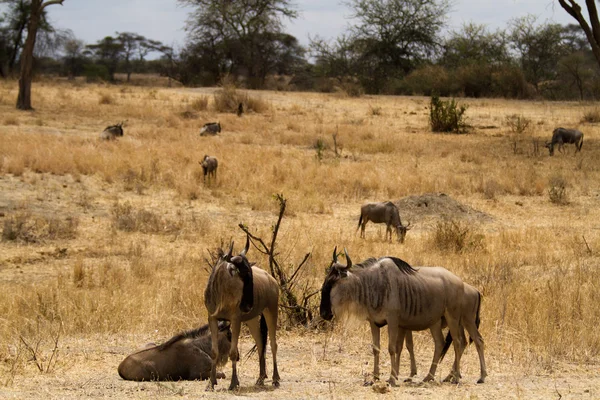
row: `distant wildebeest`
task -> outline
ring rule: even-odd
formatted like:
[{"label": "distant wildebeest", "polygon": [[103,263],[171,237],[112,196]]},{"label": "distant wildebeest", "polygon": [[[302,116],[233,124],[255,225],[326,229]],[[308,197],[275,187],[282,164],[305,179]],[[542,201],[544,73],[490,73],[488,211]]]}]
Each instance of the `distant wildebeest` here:
[{"label": "distant wildebeest", "polygon": [[445,343],[442,328],[442,323],[444,319],[452,335],[455,354],[455,361],[451,374],[451,380],[457,383],[460,379],[460,360],[463,350],[466,345],[460,324],[464,286],[461,279],[444,268],[438,267],[429,267],[427,273],[415,269],[402,260],[393,257],[371,258],[354,266],[345,249],[347,266],[337,263],[337,247],[333,253],[333,259],[321,290],[320,316],[326,320],[331,320],[335,314],[338,317],[352,317],[369,321],[373,340],[374,368],[373,374],[376,380],[379,376],[379,354],[380,350],[379,333],[380,327],[388,325],[389,342],[388,347],[391,360],[391,371],[389,383],[395,386],[398,374],[401,345],[407,331],[430,330],[435,343],[434,357],[429,372],[424,381],[433,380]]},{"label": "distant wildebeest", "polygon": [[237,116],[240,117],[241,117],[244,111],[243,104],[244,103],[239,103],[237,111]]},{"label": "distant wildebeest", "polygon": [[[210,355],[212,346],[209,325],[207,324],[199,328],[177,334],[165,343],[138,351],[125,358],[118,367],[118,373],[123,379],[135,381],[194,380],[203,380],[209,378],[212,365],[212,361]],[[219,354],[223,354],[218,360],[218,365],[224,365],[227,360],[227,354],[230,350],[231,342],[231,331],[228,323],[220,322],[219,327],[218,340]]]},{"label": "distant wildebeest", "polygon": [[220,352],[217,339],[218,321],[230,321],[232,333],[232,340],[229,357],[232,362],[232,376],[229,389],[233,390],[239,386],[236,364],[239,359],[238,344],[241,322],[245,322],[256,344],[259,356],[259,366],[260,370],[256,385],[263,385],[267,376],[265,356],[268,332],[273,360],[273,386],[279,386],[279,377],[276,358],[277,354],[276,331],[277,327],[279,286],[273,277],[263,270],[251,264],[246,257],[249,246],[249,238],[247,238],[246,246],[238,256],[232,256],[233,246],[232,242],[227,254],[219,249],[219,257],[212,269],[205,291],[205,305],[209,315],[208,319],[212,335],[212,369],[207,390],[212,390],[217,383],[216,370]]},{"label": "distant wildebeest", "polygon": [[208,178],[210,181],[211,175],[215,181],[216,179],[218,164],[218,160],[214,157],[208,156],[210,155],[205,155],[202,162],[198,162],[201,164],[203,171],[204,180],[205,182],[208,174]]},{"label": "distant wildebeest", "polygon": [[[460,334],[464,335],[463,328],[466,328],[470,338],[469,342],[474,342],[477,350],[480,362],[480,377],[477,383],[484,383],[487,375],[484,353],[484,348],[483,339],[478,329],[480,324],[480,317],[481,295],[477,289],[464,282],[464,291],[460,327]],[[406,345],[410,358],[411,371],[410,376],[412,377],[417,374],[416,362],[414,354],[413,345],[412,331],[407,331],[405,337]],[[441,355],[440,362],[444,358],[453,340],[451,334],[447,334],[446,341]],[[415,267],[415,269],[423,273],[427,273],[428,267]],[[448,375],[443,381],[451,381],[452,375]],[[398,343],[400,353],[402,348],[402,343]],[[442,320],[442,327],[445,327],[445,320]],[[462,339],[466,342],[466,338]]]},{"label": "distant wildebeest", "polygon": [[107,140],[114,140],[118,137],[123,135],[123,123],[125,122],[121,122],[115,125],[109,126],[101,133],[100,138],[100,139]]},{"label": "distant wildebeest", "polygon": [[218,134],[221,130],[221,126],[219,121],[215,122],[211,122],[204,124],[200,131],[200,136],[209,136]]},{"label": "distant wildebeest", "polygon": [[567,129],[560,127],[554,130],[551,142],[546,142],[545,146],[549,149],[550,156],[554,155],[554,146],[558,144],[559,151],[563,152],[563,144],[575,144],[576,148],[576,152],[580,152],[583,144],[583,134],[581,131],[574,129]]},{"label": "distant wildebeest", "polygon": [[375,223],[386,223],[386,233],[385,238],[387,239],[389,233],[389,240],[391,243],[392,237],[392,227],[396,228],[397,238],[400,243],[404,243],[407,231],[410,229],[410,222],[405,226],[403,226],[400,218],[399,211],[395,204],[388,200],[387,202],[371,203],[364,204],[361,208],[361,213],[358,224],[358,228],[361,228],[361,237],[365,238],[365,227],[368,221]]}]

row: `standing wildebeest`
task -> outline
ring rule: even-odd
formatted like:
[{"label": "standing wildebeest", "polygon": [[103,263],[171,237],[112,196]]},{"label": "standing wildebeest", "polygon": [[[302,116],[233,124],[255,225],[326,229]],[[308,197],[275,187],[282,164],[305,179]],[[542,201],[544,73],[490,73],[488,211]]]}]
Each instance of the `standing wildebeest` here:
[{"label": "standing wildebeest", "polygon": [[360,264],[353,266],[346,250],[347,266],[337,263],[337,247],[333,254],[333,259],[321,290],[320,316],[326,320],[330,320],[335,316],[348,316],[369,320],[373,342],[374,366],[374,377],[379,378],[379,328],[388,325],[389,345],[391,364],[390,384],[395,385],[398,375],[400,352],[399,344],[403,343],[406,331],[429,329],[434,339],[435,345],[434,355],[430,371],[423,381],[430,381],[434,379],[436,369],[444,347],[444,337],[442,331],[442,318],[446,322],[454,339],[455,361],[451,374],[453,381],[458,382],[460,378],[460,358],[465,344],[461,335],[460,321],[464,288],[462,280],[444,268],[431,266],[427,274],[415,269],[402,260],[393,257],[371,258]]},{"label": "standing wildebeest", "polygon": [[218,164],[218,160],[214,157],[208,156],[210,155],[205,155],[202,162],[198,162],[201,164],[203,170],[204,180],[205,182],[208,174],[209,182],[212,175],[215,181],[216,179]]},{"label": "standing wildebeest", "polygon": [[368,221],[375,223],[386,223],[386,233],[385,238],[387,239],[389,233],[389,240],[391,243],[392,237],[392,225],[395,229],[396,227],[397,239],[400,243],[404,243],[407,231],[410,229],[410,224],[403,226],[399,215],[399,211],[395,204],[389,201],[385,202],[373,203],[364,204],[361,208],[361,214],[359,220],[357,229],[361,227],[361,237],[365,238],[365,227]]},{"label": "standing wildebeest", "polygon": [[123,123],[125,122],[121,122],[115,125],[109,126],[101,133],[100,138],[100,139],[107,140],[114,140],[119,136],[123,136]]},{"label": "standing wildebeest", "polygon": [[221,126],[219,121],[215,122],[211,122],[204,124],[200,131],[200,136],[204,136],[215,135],[221,132]]},{"label": "standing wildebeest", "polygon": [[[484,383],[487,375],[484,353],[484,348],[483,339],[478,330],[480,323],[480,317],[481,295],[479,291],[471,285],[464,283],[464,292],[462,304],[462,310],[460,328],[461,337],[464,333],[463,328],[466,328],[470,338],[470,342],[474,342],[477,350],[480,362],[480,377],[477,383]],[[406,346],[410,356],[411,373],[410,376],[415,376],[417,372],[416,363],[414,355],[412,333],[411,331],[407,331],[405,336]],[[453,340],[451,334],[447,334],[446,342],[442,351],[440,361],[443,359]],[[417,267],[414,268],[422,273],[427,273],[429,268]],[[448,381],[452,380],[452,375],[448,375],[443,381]],[[398,343],[399,349],[402,349],[402,343]],[[442,326],[445,327],[445,320],[442,320]],[[466,338],[463,339],[466,343]]]},{"label": "standing wildebeest", "polygon": [[[143,349],[128,356],[119,364],[118,373],[123,379],[136,381],[193,380],[199,379],[203,380],[209,378],[212,365],[210,354],[212,345],[208,324],[197,329],[180,333],[161,345]],[[227,359],[226,354],[230,351],[231,341],[231,331],[228,323],[219,323],[218,345],[221,356],[218,361],[218,365],[224,365]]]},{"label": "standing wildebeest", "polygon": [[277,354],[276,331],[277,327],[279,287],[275,279],[262,269],[251,265],[245,256],[250,246],[248,237],[245,248],[238,256],[232,256],[233,242],[225,255],[221,249],[219,253],[219,258],[214,265],[205,290],[205,305],[209,314],[208,318],[212,336],[212,366],[209,384],[206,390],[212,390],[217,382],[216,369],[219,356],[218,339],[217,335],[218,329],[217,323],[224,320],[231,322],[232,340],[229,356],[232,362],[232,376],[229,390],[239,387],[236,365],[239,359],[238,344],[241,322],[245,322],[249,329],[256,344],[259,356],[259,362],[260,372],[256,384],[262,386],[267,375],[265,358],[267,334],[268,332],[273,360],[273,386],[279,386],[279,377],[276,358]]},{"label": "standing wildebeest", "polygon": [[574,129],[567,129],[560,127],[554,130],[551,142],[546,142],[545,146],[549,149],[550,156],[554,155],[554,146],[558,144],[559,151],[563,152],[563,144],[575,144],[576,148],[576,152],[580,152],[583,144],[583,134],[581,131]]}]

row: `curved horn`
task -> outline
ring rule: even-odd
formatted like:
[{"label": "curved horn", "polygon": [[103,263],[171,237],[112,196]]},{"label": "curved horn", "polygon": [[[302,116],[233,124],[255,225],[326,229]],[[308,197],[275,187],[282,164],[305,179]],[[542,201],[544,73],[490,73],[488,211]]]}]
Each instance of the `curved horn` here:
[{"label": "curved horn", "polygon": [[411,222],[409,220],[408,223],[404,228],[407,230],[409,230],[411,226]]},{"label": "curved horn", "polygon": [[346,248],[344,248],[345,256],[347,261],[347,265],[346,265],[345,269],[349,269],[352,265],[352,262]]},{"label": "curved horn", "polygon": [[250,242],[249,235],[247,235],[247,239],[246,244],[244,249],[240,254],[241,256],[245,256],[247,252],[248,251],[250,246]]},{"label": "curved horn", "polygon": [[225,256],[225,259],[228,260],[231,258],[233,250],[234,242],[232,241],[230,245],[229,249]]},{"label": "curved horn", "polygon": [[335,246],[332,257],[333,262],[336,263],[337,263],[337,246]]}]

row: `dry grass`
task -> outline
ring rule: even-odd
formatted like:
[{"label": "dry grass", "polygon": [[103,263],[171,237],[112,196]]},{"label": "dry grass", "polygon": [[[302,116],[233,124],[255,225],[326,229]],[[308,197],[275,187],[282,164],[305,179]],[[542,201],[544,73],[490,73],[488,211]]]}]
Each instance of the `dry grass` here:
[{"label": "dry grass", "polygon": [[[556,125],[577,125],[586,107],[575,103],[547,103],[494,100],[464,100],[474,133],[462,136],[429,134],[426,97],[337,98],[326,94],[246,92],[269,105],[268,112],[247,113],[244,118],[192,103],[188,109],[202,112],[206,120],[220,120],[224,131],[217,137],[198,137],[199,120],[178,116],[191,97],[182,89],[79,85],[40,82],[33,86],[34,115],[15,111],[16,82],[0,81],[0,194],[0,221],[4,236],[0,254],[0,383],[15,389],[18,397],[31,397],[38,375],[19,339],[41,340],[40,354],[48,360],[57,328],[66,347],[48,374],[73,374],[76,369],[115,379],[114,388],[85,393],[98,396],[117,387],[126,390],[114,372],[119,359],[143,341],[160,340],[207,319],[202,301],[206,277],[206,250],[233,239],[239,245],[245,239],[236,225],[242,221],[264,237],[268,236],[277,210],[271,195],[282,192],[288,200],[289,214],[282,225],[280,254],[287,266],[313,252],[302,283],[318,290],[334,246],[346,246],[356,262],[370,256],[396,255],[415,265],[443,265],[483,292],[482,329],[491,380],[517,381],[522,374],[551,374],[560,364],[575,367],[600,361],[600,338],[596,330],[600,312],[599,267],[600,235],[592,222],[600,219],[596,189],[600,174],[597,126],[585,127],[586,143],[581,154],[536,155],[512,151],[506,119],[518,113],[531,121],[527,134],[534,138],[549,138]],[[301,329],[283,333],[280,343],[287,389],[282,389],[281,397],[309,397],[311,382],[319,388],[318,397],[354,395],[371,360],[369,331],[364,326],[347,333],[337,326],[333,337],[352,337],[351,343]],[[354,234],[361,203],[441,191],[493,217],[485,223],[457,219],[458,230],[450,229],[440,243],[453,243],[470,233],[472,238],[434,251],[441,216],[429,222],[416,219],[404,245],[382,241],[383,229],[373,225],[365,241]],[[206,153],[220,159],[217,184],[205,187],[198,163]],[[557,207],[549,199],[555,176],[568,176],[568,207]],[[96,137],[107,124],[128,119],[125,135],[114,142],[100,142]],[[418,339],[421,372],[431,354],[431,341],[425,334]],[[424,395],[457,396],[441,386],[412,387]],[[306,364],[298,385],[306,391],[293,392],[300,361]],[[335,157],[331,137],[335,132],[342,147],[341,157]],[[474,379],[477,361],[470,360],[465,375]],[[251,250],[250,257],[264,267],[267,259]],[[333,390],[309,380],[317,373]],[[244,387],[255,372],[242,372]],[[290,356],[290,349],[307,356],[297,360]],[[111,354],[115,341],[130,337]],[[165,395],[158,386],[147,386],[158,395]],[[98,107],[103,95],[113,100]],[[386,112],[373,112],[372,103]]]}]

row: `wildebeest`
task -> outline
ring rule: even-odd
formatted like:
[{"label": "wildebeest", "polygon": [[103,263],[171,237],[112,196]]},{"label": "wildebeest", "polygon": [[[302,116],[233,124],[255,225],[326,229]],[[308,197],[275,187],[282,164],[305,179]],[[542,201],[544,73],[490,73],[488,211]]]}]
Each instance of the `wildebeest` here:
[{"label": "wildebeest", "polygon": [[218,160],[214,157],[208,156],[210,155],[205,155],[202,162],[198,162],[201,164],[203,171],[204,180],[205,182],[208,174],[209,181],[212,175],[215,181],[216,179],[218,164]]},{"label": "wildebeest", "polygon": [[[484,353],[484,348],[483,339],[478,329],[480,322],[480,317],[481,295],[477,289],[464,282],[464,291],[460,327],[460,333],[464,336],[463,328],[466,328],[470,338],[470,342],[474,342],[477,350],[480,362],[480,377],[477,383],[484,383],[487,375]],[[405,336],[406,346],[410,356],[411,372],[410,377],[415,376],[417,372],[415,359],[414,355],[412,333],[411,331],[407,331]],[[443,359],[452,342],[452,336],[448,333],[446,340],[441,356],[440,361]],[[415,269],[427,274],[428,268],[416,267]],[[443,381],[451,381],[452,375],[448,375]],[[442,327],[445,327],[445,320],[442,320]],[[403,343],[398,343],[400,350]]]},{"label": "wildebeest", "polygon": [[326,320],[330,320],[335,316],[347,316],[369,320],[373,342],[374,366],[374,377],[379,378],[380,328],[388,324],[389,341],[388,348],[391,360],[390,384],[395,385],[397,379],[401,346],[407,331],[429,329],[434,339],[435,347],[433,361],[429,372],[423,381],[430,381],[434,379],[436,369],[444,347],[444,337],[442,331],[442,318],[446,322],[452,335],[455,354],[455,361],[451,375],[454,382],[458,382],[460,378],[460,359],[465,344],[460,325],[464,287],[462,280],[444,268],[438,267],[430,267],[427,274],[415,269],[400,259],[393,257],[372,258],[353,266],[350,257],[345,249],[347,266],[337,263],[337,247],[333,254],[333,259],[321,290],[320,316]]},{"label": "wildebeest", "polygon": [[389,240],[391,243],[392,237],[392,225],[396,230],[398,242],[403,243],[405,239],[407,231],[410,229],[410,222],[405,226],[403,226],[400,218],[399,211],[395,204],[388,200],[387,202],[371,203],[364,204],[361,208],[361,213],[358,224],[358,228],[361,228],[361,237],[365,238],[365,227],[368,221],[375,223],[386,223],[386,233],[385,238],[387,239],[389,233]]},{"label": "wildebeest", "polygon": [[237,112],[237,116],[240,117],[242,116],[244,111],[243,105],[244,104],[240,102],[238,106]]},{"label": "wildebeest", "polygon": [[267,376],[265,358],[267,335],[268,332],[273,360],[273,386],[279,386],[279,377],[276,358],[277,354],[276,331],[277,327],[279,287],[275,279],[263,270],[251,264],[246,257],[249,246],[249,238],[247,238],[246,246],[238,256],[232,256],[233,246],[232,242],[227,254],[219,249],[219,257],[212,269],[205,291],[205,305],[209,314],[208,318],[212,336],[212,366],[209,384],[206,390],[212,390],[217,382],[216,369],[220,350],[217,344],[218,321],[230,321],[232,333],[232,340],[229,357],[232,362],[232,376],[229,390],[239,387],[239,383],[236,366],[239,359],[238,344],[241,322],[247,325],[256,344],[259,356],[259,362],[260,372],[256,384],[263,385]]},{"label": "wildebeest", "polygon": [[204,124],[200,131],[200,136],[206,136],[215,135],[221,132],[221,126],[219,121],[215,122],[211,122]]},{"label": "wildebeest", "polygon": [[119,136],[123,136],[123,122],[118,123],[118,124],[106,127],[104,131],[100,134],[100,139],[105,140],[114,140]]},{"label": "wildebeest", "polygon": [[[118,367],[118,373],[124,380],[141,381],[188,380],[207,379],[210,375],[212,364],[210,354],[212,346],[209,325],[207,324],[199,328],[177,334],[165,343],[138,351],[125,358]],[[228,323],[219,322],[218,342],[219,352],[222,356],[218,360],[218,365],[225,365],[231,344],[231,331]]]},{"label": "wildebeest", "polygon": [[574,129],[567,129],[560,127],[554,130],[551,142],[546,142],[545,146],[549,149],[550,156],[554,155],[554,146],[558,144],[559,151],[563,152],[563,144],[575,144],[576,148],[576,152],[580,152],[583,144],[583,134],[581,131]]}]

